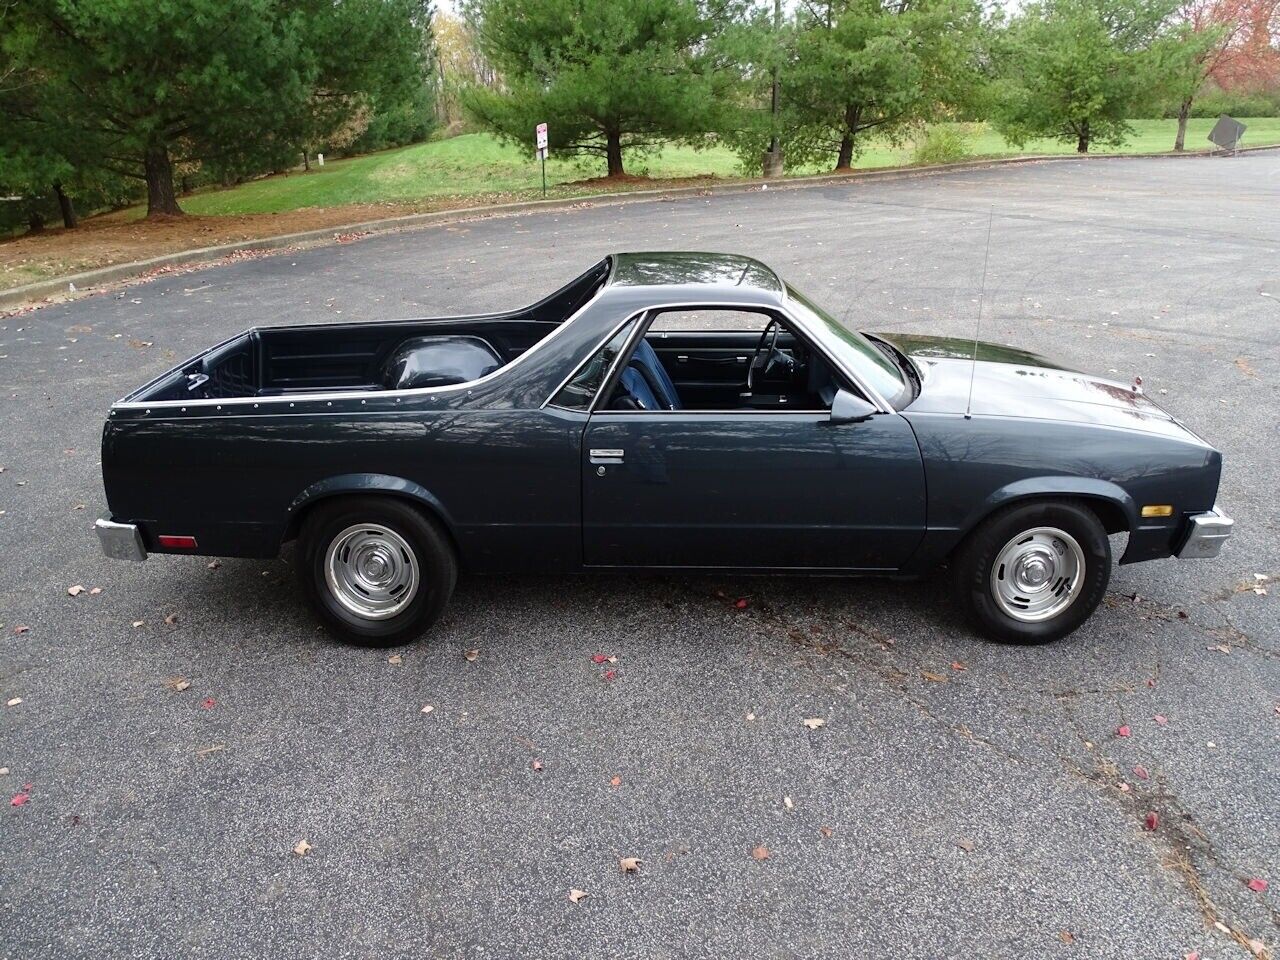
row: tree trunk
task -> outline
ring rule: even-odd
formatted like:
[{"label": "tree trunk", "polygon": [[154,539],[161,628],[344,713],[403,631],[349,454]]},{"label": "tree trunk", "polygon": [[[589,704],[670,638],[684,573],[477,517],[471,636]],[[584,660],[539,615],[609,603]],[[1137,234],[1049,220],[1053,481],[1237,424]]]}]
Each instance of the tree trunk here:
[{"label": "tree trunk", "polygon": [[38,210],[32,208],[28,213],[28,233],[37,233],[42,232],[45,226],[45,220]]},{"label": "tree trunk", "polygon": [[304,172],[308,172],[310,171],[308,151],[304,150],[303,149],[302,153],[304,164]]},{"label": "tree trunk", "polygon": [[609,177],[621,176],[625,174],[621,144],[621,134],[617,131],[608,131],[606,135],[607,141],[606,149],[607,167],[607,173]]},{"label": "tree trunk", "polygon": [[846,132],[842,137],[839,147],[836,168],[836,170],[848,169],[851,165],[852,160],[853,140],[852,135]]},{"label": "tree trunk", "polygon": [[1181,103],[1179,110],[1177,131],[1175,139],[1174,150],[1180,152],[1185,149],[1185,135],[1193,99],[1189,97]]},{"label": "tree trunk", "polygon": [[59,204],[61,214],[65,228],[69,229],[77,227],[78,221],[72,200],[64,191],[60,182],[51,184]]},{"label": "tree trunk", "polygon": [[844,130],[838,152],[836,170],[843,170],[848,169],[852,166],[854,137],[858,128],[861,110],[860,106],[851,105],[846,108],[844,120],[845,121]]},{"label": "tree trunk", "polygon": [[144,170],[146,178],[148,198],[147,218],[170,215],[180,217],[183,213],[178,204],[174,187],[173,166],[165,145],[156,145],[148,148],[144,156]]},{"label": "tree trunk", "polygon": [[1090,140],[1090,130],[1088,120],[1081,122],[1078,131],[1077,152],[1083,154],[1087,153]]}]

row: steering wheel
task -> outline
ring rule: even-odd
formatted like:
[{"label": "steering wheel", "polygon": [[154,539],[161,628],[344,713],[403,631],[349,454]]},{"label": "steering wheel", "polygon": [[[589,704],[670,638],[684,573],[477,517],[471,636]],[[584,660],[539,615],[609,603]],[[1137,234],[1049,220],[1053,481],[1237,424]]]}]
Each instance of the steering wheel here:
[{"label": "steering wheel", "polygon": [[753,389],[756,370],[761,369],[762,376],[767,377],[771,370],[778,364],[786,365],[789,369],[794,369],[794,360],[776,347],[781,328],[781,322],[772,318],[763,331],[750,361],[747,374],[747,392],[750,393]]}]

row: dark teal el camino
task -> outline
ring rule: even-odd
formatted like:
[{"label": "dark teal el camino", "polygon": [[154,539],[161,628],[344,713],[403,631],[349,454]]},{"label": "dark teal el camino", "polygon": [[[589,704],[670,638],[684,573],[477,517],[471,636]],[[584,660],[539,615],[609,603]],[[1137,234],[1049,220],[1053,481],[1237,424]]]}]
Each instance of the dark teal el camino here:
[{"label": "dark teal el camino", "polygon": [[450,597],[458,572],[694,571],[852,575],[952,573],[959,601],[982,633],[1005,642],[1043,642],[1066,635],[1087,619],[1103,597],[1111,572],[1110,534],[1129,534],[1122,562],[1217,555],[1233,524],[1216,506],[1222,455],[1133,386],[1065,369],[1033,354],[997,345],[910,335],[862,333],[830,315],[757,260],[722,254],[613,254],[540,303],[505,314],[389,322],[253,328],[193,358],[114,404],[105,425],[101,458],[109,513],[96,524],[106,554],[139,561],[152,552],[270,558],[296,538],[299,583],[322,620],[343,638],[376,646],[402,642],[431,628]]}]

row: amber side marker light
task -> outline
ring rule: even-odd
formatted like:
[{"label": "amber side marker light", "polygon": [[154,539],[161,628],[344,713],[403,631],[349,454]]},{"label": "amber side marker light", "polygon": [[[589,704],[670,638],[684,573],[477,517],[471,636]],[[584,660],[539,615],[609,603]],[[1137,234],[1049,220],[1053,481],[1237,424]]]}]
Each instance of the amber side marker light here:
[{"label": "amber side marker light", "polygon": [[1141,509],[1141,516],[1145,518],[1168,517],[1173,515],[1173,509],[1172,505],[1164,504],[1156,504],[1152,505],[1144,505]]},{"label": "amber side marker light", "polygon": [[177,535],[159,535],[157,538],[158,543],[161,547],[169,549],[189,549],[193,550],[197,548],[197,541],[193,536]]}]

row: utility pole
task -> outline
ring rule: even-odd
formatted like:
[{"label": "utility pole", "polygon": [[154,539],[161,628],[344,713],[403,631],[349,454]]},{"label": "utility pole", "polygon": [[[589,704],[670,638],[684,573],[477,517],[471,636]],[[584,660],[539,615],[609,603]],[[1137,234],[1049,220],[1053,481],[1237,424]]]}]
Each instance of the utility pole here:
[{"label": "utility pole", "polygon": [[774,51],[775,57],[772,73],[771,96],[771,133],[770,146],[763,158],[763,176],[767,178],[782,176],[783,172],[783,158],[779,132],[780,64],[778,60],[779,47],[777,43],[781,34],[782,12],[782,0],[774,0],[774,28],[775,44]]}]

